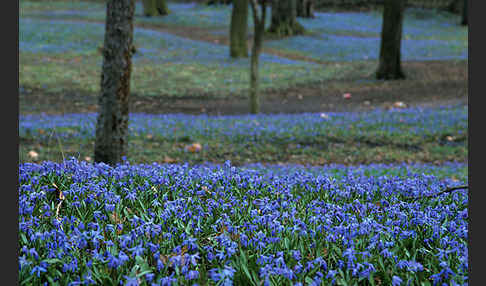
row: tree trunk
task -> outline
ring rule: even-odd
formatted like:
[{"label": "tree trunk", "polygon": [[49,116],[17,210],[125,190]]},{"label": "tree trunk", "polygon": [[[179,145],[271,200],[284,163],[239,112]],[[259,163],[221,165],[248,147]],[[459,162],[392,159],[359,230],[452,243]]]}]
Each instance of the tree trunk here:
[{"label": "tree trunk", "polygon": [[272,8],[271,24],[268,32],[277,35],[278,37],[282,37],[303,34],[304,32],[304,27],[299,23],[298,23],[296,18],[297,14],[297,0],[280,0],[276,1],[273,1]]},{"label": "tree trunk", "polygon": [[458,14],[462,12],[462,8],[464,4],[462,3],[465,1],[461,0],[453,0],[448,6],[446,9],[448,11],[452,13],[454,13]]},{"label": "tree trunk", "polygon": [[230,28],[230,57],[237,58],[248,57],[247,33],[248,11],[248,0],[234,0]]},{"label": "tree trunk", "polygon": [[159,15],[158,14],[158,12],[156,8],[155,1],[156,0],[144,0],[142,1],[143,5],[143,10],[144,15],[150,17]]},{"label": "tree trunk", "polygon": [[468,24],[468,2],[467,0],[463,0],[462,18],[461,24],[467,26]]},{"label": "tree trunk", "polygon": [[310,18],[314,18],[313,9],[313,1],[315,0],[297,0],[297,17]]},{"label": "tree trunk", "polygon": [[258,13],[257,0],[249,0],[251,5],[254,23],[254,30],[252,50],[251,56],[250,77],[250,114],[256,114],[260,112],[260,104],[258,91],[259,83],[259,57],[261,52],[264,33],[265,29],[266,7],[266,1],[260,1],[261,9],[261,13]]},{"label": "tree trunk", "polygon": [[167,5],[166,0],[143,0],[144,15],[149,17],[161,15],[167,15],[169,14],[169,10]]},{"label": "tree trunk", "polygon": [[250,79],[250,113],[255,114],[260,113],[260,105],[258,93],[259,81],[258,83],[259,77],[259,58],[261,51],[264,30],[264,26],[262,28],[260,23],[259,25],[255,25],[254,33],[254,37],[251,56]]},{"label": "tree trunk", "polygon": [[376,75],[378,79],[383,79],[387,80],[392,79],[401,79],[405,77],[401,67],[401,43],[402,33],[403,17],[405,6],[405,0],[385,0],[384,5],[383,20],[381,38],[379,65]]},{"label": "tree trunk", "polygon": [[156,0],[156,8],[158,12],[158,15],[164,16],[169,14],[169,11],[166,0]]},{"label": "tree trunk", "polygon": [[129,114],[128,105],[129,101],[131,66],[131,58],[133,50],[133,19],[135,8],[135,0],[108,0],[107,3],[105,31],[101,80],[101,93],[99,99],[99,111],[97,119],[94,158],[95,162],[104,162],[108,164],[113,165],[121,161],[126,152]]}]

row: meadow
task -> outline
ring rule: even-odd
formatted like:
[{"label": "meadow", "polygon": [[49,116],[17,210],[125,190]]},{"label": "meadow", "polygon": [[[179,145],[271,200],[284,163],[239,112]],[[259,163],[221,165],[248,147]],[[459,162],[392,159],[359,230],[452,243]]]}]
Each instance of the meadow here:
[{"label": "meadow", "polygon": [[[198,4],[169,3],[171,14],[165,17],[143,17],[141,3],[137,3],[134,39],[137,52],[134,56],[132,91],[137,94],[151,96],[210,96],[229,97],[242,96],[248,88],[249,78],[249,59],[230,59],[226,40],[229,29],[231,6],[206,6]],[[98,50],[103,44],[105,8],[102,3],[69,2],[49,2],[45,3],[20,1],[20,37],[19,41],[20,61],[20,86],[54,92],[65,90],[79,90],[90,93],[98,93],[101,56]],[[307,30],[306,35],[282,39],[267,38],[261,58],[261,90],[286,88],[300,84],[312,83],[351,78],[371,80],[379,52],[379,36],[382,19],[380,13],[371,11],[359,13],[316,13],[316,19],[298,19]],[[406,61],[450,60],[455,61],[467,61],[467,29],[456,24],[459,16],[412,9],[407,11],[405,18],[402,57]]]}]

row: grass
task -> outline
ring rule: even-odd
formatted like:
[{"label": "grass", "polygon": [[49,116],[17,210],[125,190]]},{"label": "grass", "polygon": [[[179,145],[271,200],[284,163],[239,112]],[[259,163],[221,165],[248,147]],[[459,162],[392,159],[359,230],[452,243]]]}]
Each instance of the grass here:
[{"label": "grass", "polygon": [[[128,157],[131,162],[184,162],[199,163],[206,162],[223,163],[228,158],[236,164],[263,162],[275,163],[286,162],[320,165],[331,162],[350,164],[378,162],[398,162],[409,161],[432,162],[457,161],[463,162],[467,160],[467,106],[454,106],[435,109],[378,110],[371,112],[283,115],[235,116],[208,116],[131,114],[130,119],[130,129]],[[39,154],[38,160],[53,160],[58,161],[71,156],[82,159],[92,156],[94,140],[95,114],[70,114],[62,116],[34,115],[20,117],[19,135],[21,140],[20,149],[20,161],[30,160],[27,154],[32,149]],[[200,152],[187,152],[186,147],[195,142],[200,143],[203,147]],[[58,138],[63,142],[60,149]]]},{"label": "grass", "polygon": [[[230,60],[228,47],[222,44],[229,27],[230,7],[169,3],[172,14],[166,17],[147,18],[141,16],[141,4],[137,3],[137,12],[134,40],[138,52],[134,56],[132,91],[140,95],[155,96],[216,96],[223,97],[244,96],[249,86],[249,59]],[[103,3],[69,2],[38,2],[20,1],[20,33],[19,37],[20,63],[19,80],[20,86],[54,92],[64,89],[76,90],[96,94],[99,90],[99,82],[102,56],[97,52],[103,43],[104,25],[104,7]],[[381,27],[381,15],[377,12],[361,13],[316,13],[316,19],[298,19],[309,30],[307,35],[268,41],[264,44],[265,52],[261,58],[261,90],[288,88],[298,84],[313,83],[346,78],[368,79],[376,68],[379,45],[379,34]],[[454,60],[463,61],[467,59],[467,29],[454,24],[454,15],[428,14],[419,10],[410,10],[405,18],[402,56],[403,60]],[[182,35],[172,35],[171,31]]]},{"label": "grass", "polygon": [[443,170],[465,170],[465,165],[451,164],[441,167],[426,165],[405,166],[381,165],[348,167],[334,166],[319,168],[250,166],[238,168],[228,162],[218,166],[196,166],[163,164],[132,165],[126,162],[113,168],[103,164],[96,165],[71,160],[61,163],[23,164],[19,165],[19,279],[21,284],[48,284],[147,285],[153,283],[172,285],[196,283],[203,285],[296,285],[345,284],[388,285],[406,283],[417,285],[456,284],[463,285],[468,283],[467,218],[467,190],[433,196],[446,187],[466,183],[463,179],[447,177]]},{"label": "grass", "polygon": [[[132,92],[144,95],[164,95],[175,96],[202,95],[210,93],[222,96],[229,96],[240,93],[248,88],[249,76],[249,59],[232,60],[227,56],[229,52],[228,47],[204,42],[200,42],[152,30],[136,28],[134,38],[138,52],[133,59]],[[51,91],[66,86],[71,78],[71,88],[94,93],[98,91],[101,68],[101,56],[96,49],[102,45],[103,25],[95,23],[85,23],[83,27],[77,23],[62,21],[56,22],[34,19],[21,20],[22,32],[20,36],[20,86],[45,89]],[[337,74],[345,75],[352,70],[352,66],[329,65],[328,68],[299,61],[287,59],[272,55],[262,54],[261,59],[261,89],[283,87],[307,80],[317,81],[328,78],[335,78]],[[59,35],[66,35],[65,40],[59,39]],[[89,32],[84,32],[86,27],[90,27]],[[42,35],[38,33],[39,29],[43,30]]]}]

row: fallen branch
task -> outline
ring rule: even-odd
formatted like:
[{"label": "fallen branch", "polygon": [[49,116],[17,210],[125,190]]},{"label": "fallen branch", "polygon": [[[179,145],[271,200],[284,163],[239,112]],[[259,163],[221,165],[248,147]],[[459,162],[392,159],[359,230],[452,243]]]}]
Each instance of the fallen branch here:
[{"label": "fallen branch", "polygon": [[[65,198],[65,197],[62,192],[57,186],[56,184],[52,183],[52,185],[56,188],[60,201],[57,206],[56,209],[56,219],[59,223],[60,222],[62,221],[60,217],[59,216],[60,209],[61,205]],[[61,230],[63,230],[62,225],[60,225]]]},{"label": "fallen branch", "polygon": [[447,188],[444,190],[437,193],[425,196],[422,196],[414,197],[411,199],[415,200],[423,198],[429,198],[436,197],[442,194],[451,192],[456,190],[463,189],[468,189],[468,185],[461,185],[459,186],[455,186]]}]

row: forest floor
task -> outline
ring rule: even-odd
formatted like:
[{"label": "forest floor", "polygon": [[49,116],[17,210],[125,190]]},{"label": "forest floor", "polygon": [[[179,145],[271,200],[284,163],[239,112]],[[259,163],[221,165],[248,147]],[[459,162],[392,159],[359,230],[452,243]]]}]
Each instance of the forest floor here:
[{"label": "forest floor", "polygon": [[[316,64],[306,71],[292,63],[277,63],[267,69],[262,67],[261,109],[263,113],[292,113],[370,110],[376,108],[387,108],[399,101],[410,107],[467,104],[468,90],[468,62],[463,53],[467,32],[458,27],[453,14],[438,15],[420,10],[408,11],[404,35],[406,57],[427,59],[426,61],[403,59],[403,68],[408,79],[396,81],[379,81],[374,78],[376,59],[362,60],[368,56],[375,57],[375,46],[367,46],[369,42],[363,40],[376,41],[379,36],[380,15],[373,12],[362,14],[358,13],[323,14],[314,19],[299,19],[309,30],[309,35],[275,41],[267,37],[263,52],[280,60],[298,61],[300,65]],[[227,67],[227,59],[222,60],[212,53],[216,48],[224,54],[228,46],[227,25],[230,10],[223,6],[200,8],[172,3],[173,16],[148,18],[137,14],[135,27],[145,30],[136,35],[137,47],[141,48],[141,57],[150,59],[150,49],[160,52],[169,45],[169,58],[154,58],[162,64],[151,67],[144,62],[136,63],[129,111],[149,113],[238,114],[248,113],[247,87],[245,83],[248,72],[243,61],[236,63],[236,68]],[[21,78],[19,92],[20,114],[45,113],[50,114],[96,112],[99,93],[99,70],[100,56],[91,54],[90,50],[102,40],[103,4],[76,2],[53,2],[46,6],[27,1],[21,3],[21,16],[38,22],[22,22],[21,38],[32,52],[21,51]],[[57,39],[66,32],[66,41],[87,43],[81,48],[84,53],[72,51],[60,53],[66,43]],[[42,30],[44,20],[60,26],[48,26],[56,32]],[[87,23],[95,25],[86,35]],[[262,66],[273,60],[268,58],[262,59]],[[195,45],[194,50],[184,51],[190,44]],[[332,19],[347,25],[334,25]],[[154,43],[152,31],[158,33]],[[332,37],[338,38],[340,42],[333,42]],[[172,62],[182,58],[181,64]],[[212,76],[205,75],[209,70]],[[345,99],[344,94],[352,95]],[[72,74],[69,79],[65,74]]]},{"label": "forest floor", "polygon": [[[312,20],[300,20],[311,31],[307,35],[276,40],[267,37],[261,57],[261,113],[269,114],[329,113],[337,133],[325,131],[317,137],[306,131],[307,122],[300,124],[298,128],[284,127],[269,117],[259,117],[256,123],[267,132],[265,144],[250,144],[252,137],[240,134],[240,140],[201,135],[202,130],[194,130],[190,115],[243,115],[233,120],[248,129],[228,131],[229,134],[254,131],[255,126],[248,124],[248,59],[233,60],[228,57],[227,27],[230,13],[228,7],[198,7],[171,3],[174,14],[160,18],[142,17],[138,4],[134,35],[137,51],[133,59],[132,85],[129,103],[133,118],[144,116],[136,113],[148,113],[147,123],[162,114],[174,119],[159,124],[171,124],[172,120],[184,122],[185,126],[177,126],[171,135],[149,129],[131,135],[127,158],[132,162],[157,162],[222,163],[230,159],[234,164],[261,163],[290,163],[319,165],[331,163],[354,164],[410,162],[426,162],[467,161],[467,124],[468,84],[467,30],[457,24],[455,18],[428,12],[412,11],[407,14],[405,27],[402,66],[407,79],[392,81],[375,80],[374,74],[378,63],[376,58],[381,16],[376,13],[326,13]],[[71,156],[82,159],[91,157],[94,144],[92,125],[94,113],[98,111],[99,83],[102,60],[98,50],[103,40],[104,9],[102,4],[79,2],[49,2],[45,6],[29,1],[21,1],[19,109],[21,119],[19,156],[21,161],[62,160]],[[415,107],[434,107],[436,111],[427,111],[410,122],[411,129],[402,133],[377,132],[386,126],[399,130],[407,126],[392,113],[381,112],[394,107],[411,107],[401,115],[415,118]],[[340,118],[349,116],[333,112],[376,110],[375,118],[365,126],[340,125]],[[276,131],[288,132],[286,141],[267,139]],[[201,143],[202,152],[186,152],[192,143]],[[76,122],[79,112],[87,122]],[[287,115],[286,120],[301,120]],[[424,135],[420,132],[425,126],[428,133]],[[208,117],[208,121],[225,119]],[[176,113],[187,114],[178,118]]]},{"label": "forest floor", "polygon": [[[435,62],[404,62],[403,66],[408,78],[404,80],[385,82],[360,83],[353,80],[343,80],[312,84],[277,90],[262,91],[262,113],[271,113],[330,112],[335,111],[359,111],[390,107],[397,102],[403,102],[407,107],[426,106],[437,106],[463,104],[468,104],[468,75],[467,62],[458,64],[444,61]],[[234,98],[202,97],[153,97],[131,94],[130,101],[130,112],[152,113],[227,114],[243,114],[248,112],[248,100],[240,95]],[[34,89],[20,93],[20,114],[41,113],[55,114],[68,113],[96,112],[98,95],[74,90],[66,90],[62,92],[49,92]],[[351,94],[350,99],[342,96],[347,93]]]}]

